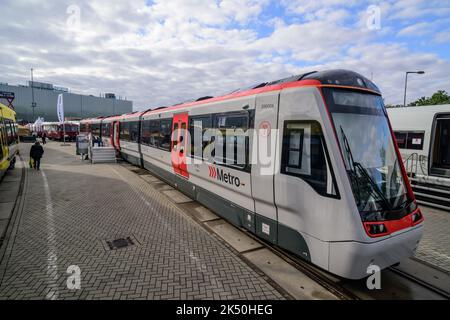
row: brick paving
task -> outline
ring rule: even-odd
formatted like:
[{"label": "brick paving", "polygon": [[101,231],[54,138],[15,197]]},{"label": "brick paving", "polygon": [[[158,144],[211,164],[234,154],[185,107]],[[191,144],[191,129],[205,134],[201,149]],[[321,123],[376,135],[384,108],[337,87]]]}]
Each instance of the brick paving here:
[{"label": "brick paving", "polygon": [[[24,192],[26,198],[14,238],[7,242],[6,254],[0,264],[0,299],[260,299],[279,299],[284,297],[264,277],[251,269],[232,249],[184,215],[160,193],[138,176],[120,165],[90,164],[75,156],[73,147],[63,147],[54,142],[44,146],[45,152],[41,173],[27,168],[27,180]],[[76,264],[81,270],[81,290],[68,290],[66,282],[69,276],[66,268]],[[136,243],[132,246],[110,251],[105,241],[129,236]],[[29,144],[22,144],[21,149],[26,164]]]},{"label": "brick paving", "polygon": [[448,212],[437,209],[421,206],[421,209],[425,217],[424,233],[420,244],[415,256],[419,259],[424,261],[432,265],[436,266],[450,273],[450,212]]}]

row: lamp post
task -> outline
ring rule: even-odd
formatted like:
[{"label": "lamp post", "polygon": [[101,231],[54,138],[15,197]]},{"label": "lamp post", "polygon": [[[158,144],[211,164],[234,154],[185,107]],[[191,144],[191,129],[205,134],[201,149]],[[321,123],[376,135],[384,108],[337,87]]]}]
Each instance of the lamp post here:
[{"label": "lamp post", "polygon": [[404,100],[404,105],[402,106],[406,107],[406,98],[407,86],[408,74],[423,74],[426,72],[422,71],[408,71],[407,73],[406,71],[405,83]]},{"label": "lamp post", "polygon": [[31,83],[32,99],[32,106],[31,104],[32,109],[32,113],[33,121],[35,121],[35,111],[36,103],[34,99],[34,85],[33,72],[33,68],[31,68]]}]

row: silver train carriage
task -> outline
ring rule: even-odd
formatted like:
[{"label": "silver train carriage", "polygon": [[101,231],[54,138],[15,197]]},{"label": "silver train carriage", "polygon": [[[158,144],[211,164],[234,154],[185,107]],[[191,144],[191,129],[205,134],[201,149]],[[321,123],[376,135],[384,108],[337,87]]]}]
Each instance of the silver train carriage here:
[{"label": "silver train carriage", "polygon": [[368,79],[352,71],[332,70],[305,74],[258,85],[220,97],[205,97],[193,102],[116,117],[112,122],[118,122],[118,147],[122,156],[131,163],[142,166],[181,191],[239,227],[243,227],[263,239],[287,250],[327,271],[345,278],[360,279],[367,276],[371,266],[375,265],[382,269],[393,265],[413,255],[422,235],[423,219],[410,186],[379,89]]}]

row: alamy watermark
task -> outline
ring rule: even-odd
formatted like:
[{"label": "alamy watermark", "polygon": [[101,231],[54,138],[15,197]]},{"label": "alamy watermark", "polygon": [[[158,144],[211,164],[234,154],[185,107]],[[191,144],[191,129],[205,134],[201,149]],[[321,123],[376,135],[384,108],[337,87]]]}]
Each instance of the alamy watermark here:
[{"label": "alamy watermark", "polygon": [[366,25],[369,30],[380,30],[381,28],[381,8],[376,5],[372,5],[367,8],[366,13],[367,17],[366,21]]},{"label": "alamy watermark", "polygon": [[369,290],[380,290],[381,288],[381,270],[379,266],[375,265],[370,265],[367,269],[367,274],[371,275],[367,278],[366,283],[366,285]]},{"label": "alamy watermark", "polygon": [[[143,136],[141,143],[152,146],[170,148],[172,152],[180,156],[171,158],[174,165],[187,164],[185,165],[216,164],[223,164],[243,168],[248,165],[258,165],[260,175],[271,175],[275,173],[276,169],[280,167],[280,154],[275,150],[278,144],[279,134],[280,129],[270,129],[270,127],[266,127],[258,129],[228,128],[202,128],[202,122],[194,122],[193,130],[177,129],[173,131],[172,136],[160,136],[159,134]],[[294,138],[303,139],[302,143],[304,152],[309,153],[309,146],[307,142],[311,139],[307,129],[302,137],[292,137]]]},{"label": "alamy watermark", "polygon": [[67,289],[72,290],[77,290],[81,289],[81,270],[79,266],[77,265],[71,265],[67,268],[66,273],[69,275],[66,281]]},{"label": "alamy watermark", "polygon": [[69,6],[68,6],[66,10],[67,17],[66,24],[68,29],[72,31],[78,31],[80,30],[81,22],[81,10],[79,6],[73,4]]}]

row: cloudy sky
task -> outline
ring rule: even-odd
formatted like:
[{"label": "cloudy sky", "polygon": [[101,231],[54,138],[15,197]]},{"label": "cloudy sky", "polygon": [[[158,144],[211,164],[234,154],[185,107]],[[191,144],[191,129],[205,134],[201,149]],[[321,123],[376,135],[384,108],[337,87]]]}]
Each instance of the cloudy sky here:
[{"label": "cloudy sky", "polygon": [[0,60],[0,82],[22,84],[29,80],[29,68],[35,68],[35,81],[49,82],[69,88],[75,92],[97,95],[108,91],[134,101],[134,110],[140,110],[175,103],[207,95],[218,95],[240,87],[308,71],[332,68],[345,68],[354,70],[372,79],[382,89],[386,102],[393,104],[402,103],[405,71],[424,70],[426,75],[410,75],[408,100],[430,95],[440,89],[450,91],[450,0],[387,0],[383,1],[331,0],[113,0],[54,1],[33,0],[0,0],[1,7],[0,32],[1,49]]}]

